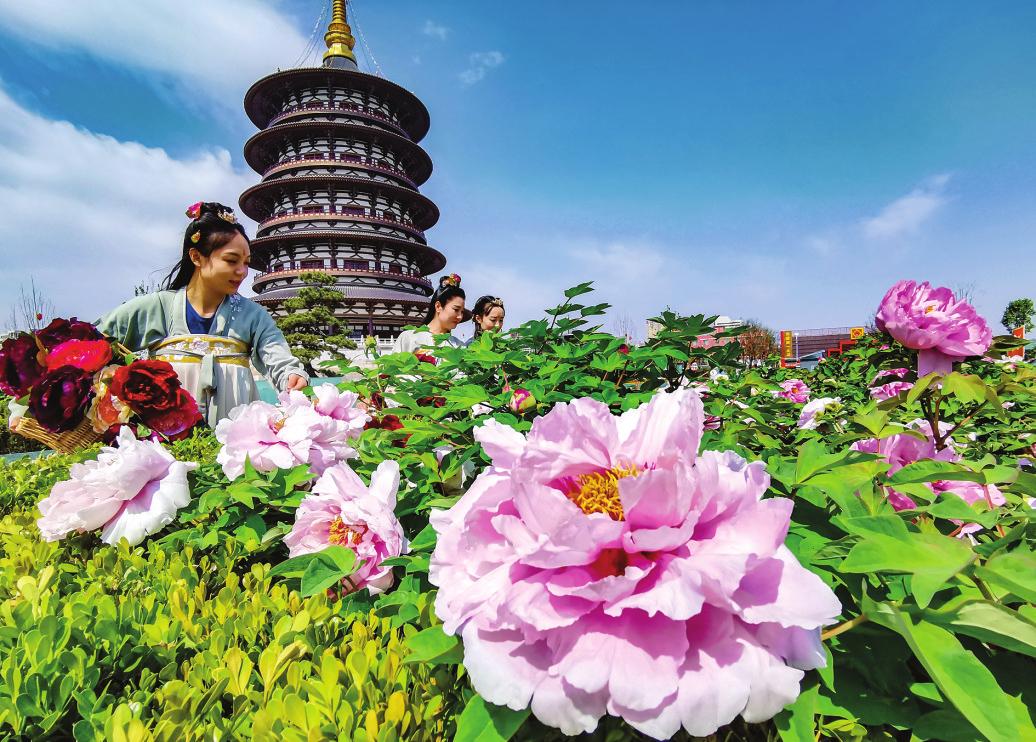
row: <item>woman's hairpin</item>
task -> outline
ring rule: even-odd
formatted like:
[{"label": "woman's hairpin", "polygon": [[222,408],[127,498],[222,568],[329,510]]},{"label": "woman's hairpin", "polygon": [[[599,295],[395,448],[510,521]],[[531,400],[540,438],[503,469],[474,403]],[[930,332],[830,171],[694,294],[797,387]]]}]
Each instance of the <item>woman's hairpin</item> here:
[{"label": "woman's hairpin", "polygon": [[196,202],[187,208],[185,213],[190,219],[195,220],[200,218],[202,206],[202,202]]},{"label": "woman's hairpin", "polygon": [[199,244],[201,237],[201,231],[199,230],[192,234],[190,238],[191,242],[195,244]]},{"label": "woman's hairpin", "polygon": [[450,286],[459,287],[461,283],[461,278],[459,274],[453,273],[448,276],[442,277],[441,284]]},{"label": "woman's hairpin", "polygon": [[236,224],[237,220],[235,215],[232,210],[228,209],[227,210],[223,210],[218,213],[219,218],[232,224]]}]

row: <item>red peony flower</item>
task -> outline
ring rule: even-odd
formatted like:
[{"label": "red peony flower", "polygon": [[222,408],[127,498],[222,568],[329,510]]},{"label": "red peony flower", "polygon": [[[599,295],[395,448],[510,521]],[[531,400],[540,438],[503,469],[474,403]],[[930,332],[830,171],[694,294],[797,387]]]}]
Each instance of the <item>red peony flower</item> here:
[{"label": "red peony flower", "polygon": [[422,397],[417,400],[417,404],[420,406],[432,406],[439,408],[445,406],[446,402],[445,397],[436,395],[434,396]]},{"label": "red peony flower", "polygon": [[628,344],[622,344],[617,350],[617,352],[624,355],[628,355],[630,350]]},{"label": "red peony flower", "polygon": [[51,432],[61,432],[73,429],[81,422],[89,405],[92,386],[92,375],[81,369],[71,366],[63,366],[47,373],[30,391],[29,410],[40,426]]},{"label": "red peony flower", "polygon": [[79,321],[74,317],[68,319],[56,318],[46,327],[35,333],[44,347],[49,351],[65,341],[72,340],[96,340],[103,339],[103,335],[90,323]]},{"label": "red peony flower", "polygon": [[0,347],[0,392],[16,398],[24,396],[43,377],[45,370],[38,360],[39,349],[32,335],[22,334],[3,341]]},{"label": "red peony flower", "polygon": [[177,392],[181,389],[180,383],[175,371],[168,362],[156,360],[138,360],[127,366],[116,369],[111,385],[111,392],[129,406],[136,414],[155,414],[159,412],[176,408],[178,400]]},{"label": "red peony flower", "polygon": [[67,365],[79,368],[90,373],[95,373],[105,366],[112,358],[111,344],[105,340],[73,340],[66,341],[54,347],[47,355],[47,369],[52,370]]},{"label": "red peony flower", "polygon": [[181,388],[176,391],[174,406],[158,411],[148,411],[140,414],[141,421],[151,429],[162,434],[167,440],[177,440],[188,437],[191,431],[202,419],[196,400],[185,390]]},{"label": "red peony flower", "polygon": [[419,361],[432,364],[433,365],[437,365],[438,361],[435,357],[430,354],[419,351],[414,351],[414,355]]},{"label": "red peony flower", "polygon": [[[398,416],[389,414],[379,417],[375,417],[365,424],[364,429],[378,429],[390,431],[400,430],[404,427]],[[402,438],[393,441],[393,445],[400,448],[405,447],[410,435],[407,435]]]}]

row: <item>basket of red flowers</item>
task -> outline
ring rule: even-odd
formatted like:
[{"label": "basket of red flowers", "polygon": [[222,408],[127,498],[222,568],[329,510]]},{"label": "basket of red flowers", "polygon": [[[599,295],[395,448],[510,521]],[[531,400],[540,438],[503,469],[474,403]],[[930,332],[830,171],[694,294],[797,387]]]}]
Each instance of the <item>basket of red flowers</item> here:
[{"label": "basket of red flowers", "polygon": [[202,419],[196,401],[181,385],[171,365],[164,361],[136,359],[123,345],[105,337],[94,325],[73,319],[55,319],[46,327],[31,333],[20,333],[4,341],[0,347],[0,391],[14,398],[11,404],[10,429],[19,435],[39,441],[56,451],[70,453],[115,436],[122,425],[144,426],[161,439],[174,440],[185,437]]}]

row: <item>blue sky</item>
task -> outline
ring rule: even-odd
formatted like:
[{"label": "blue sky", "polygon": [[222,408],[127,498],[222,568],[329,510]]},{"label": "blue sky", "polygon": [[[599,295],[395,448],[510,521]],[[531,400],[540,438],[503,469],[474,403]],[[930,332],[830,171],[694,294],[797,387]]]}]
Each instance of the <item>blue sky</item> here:
[{"label": "blue sky", "polygon": [[[573,283],[594,278],[604,299],[636,325],[662,307],[759,319],[775,329],[863,324],[891,282],[908,277],[967,289],[994,328],[1008,299],[1036,295],[1033,254],[1036,194],[1036,4],[940,2],[896,3],[660,1],[647,3],[354,0],[353,19],[385,76],[416,92],[432,112],[432,130],[423,143],[436,167],[423,191],[441,207],[442,219],[429,235],[471,292],[503,295],[512,321],[530,318]],[[33,277],[64,313],[93,317],[132,294],[132,286],[175,258],[186,204],[203,197],[236,204],[238,192],[258,179],[242,162],[241,145],[255,131],[240,107],[245,88],[262,74],[296,64],[324,7],[322,0],[212,0],[208,2],[101,0],[46,15],[17,0],[0,1],[0,195],[9,206],[0,230],[5,269],[0,288],[0,326],[19,284]],[[374,69],[360,44],[362,66]]]}]

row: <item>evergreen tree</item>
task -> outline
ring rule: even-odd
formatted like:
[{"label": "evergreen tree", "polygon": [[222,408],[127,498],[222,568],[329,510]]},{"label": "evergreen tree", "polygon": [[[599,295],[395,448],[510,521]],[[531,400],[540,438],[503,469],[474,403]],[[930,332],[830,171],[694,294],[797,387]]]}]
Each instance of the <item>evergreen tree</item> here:
[{"label": "evergreen tree", "polygon": [[335,316],[334,309],[342,304],[342,295],[330,287],[335,283],[334,277],[319,271],[303,272],[299,277],[306,285],[298,291],[297,296],[284,302],[284,306],[292,313],[276,320],[276,325],[282,330],[294,356],[301,361],[311,376],[317,376],[318,372],[312,363],[326,351],[333,356],[342,350],[353,349],[357,346],[347,335],[349,325]]},{"label": "evergreen tree", "polygon": [[1001,320],[1004,327],[1010,332],[1019,327],[1024,327],[1025,332],[1031,331],[1034,327],[1032,320],[1032,316],[1036,310],[1033,299],[1028,298],[1014,299],[1007,306]]}]

